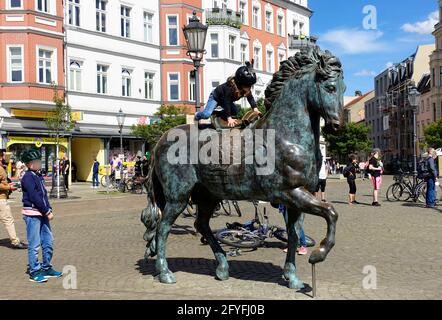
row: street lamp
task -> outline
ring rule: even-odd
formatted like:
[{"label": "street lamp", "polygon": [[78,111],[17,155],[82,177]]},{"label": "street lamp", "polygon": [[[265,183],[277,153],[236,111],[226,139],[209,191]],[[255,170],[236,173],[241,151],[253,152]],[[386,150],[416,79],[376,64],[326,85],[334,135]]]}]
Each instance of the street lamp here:
[{"label": "street lamp", "polygon": [[409,89],[408,96],[408,100],[409,104],[412,109],[413,113],[413,148],[414,152],[413,161],[413,176],[416,181],[417,175],[417,122],[417,111],[419,103],[418,99],[420,95],[420,94],[416,87],[414,85]]},{"label": "street lamp", "polygon": [[[116,116],[118,125],[119,126],[120,140],[120,154],[123,155],[123,128],[125,120],[126,115],[124,113],[121,108],[120,109]],[[124,160],[124,155],[122,160],[123,162]]]},{"label": "street lamp", "polygon": [[196,15],[196,11],[194,11],[192,16],[189,21],[189,24],[183,27],[183,31],[188,49],[187,54],[192,60],[195,68],[195,92],[196,112],[199,112],[200,108],[199,80],[199,74],[198,70],[201,64],[201,60],[203,59],[203,55],[206,53],[205,49],[205,44],[207,33],[208,26],[202,24]]}]

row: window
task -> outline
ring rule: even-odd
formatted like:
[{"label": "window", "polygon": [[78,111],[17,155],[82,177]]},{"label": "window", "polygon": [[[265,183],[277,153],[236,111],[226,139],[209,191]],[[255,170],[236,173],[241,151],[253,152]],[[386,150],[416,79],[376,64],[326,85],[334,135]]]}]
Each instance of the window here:
[{"label": "window", "polygon": [[247,53],[247,44],[243,43],[242,43],[240,47],[241,61],[243,64],[248,60]]},{"label": "window", "polygon": [[169,85],[169,100],[173,101],[174,99],[175,101],[179,100],[179,74],[177,73],[172,73],[168,75]]},{"label": "window", "polygon": [[218,38],[218,34],[211,34],[211,57],[214,58],[218,58],[219,56],[219,51]]},{"label": "window", "polygon": [[260,27],[260,16],[259,18],[260,12],[260,8],[255,6],[253,7],[252,16],[252,26],[255,28],[259,29]]},{"label": "window", "polygon": [[154,14],[145,12],[144,15],[144,38],[145,42],[152,43],[153,43],[153,15]]},{"label": "window", "polygon": [[96,30],[102,32],[106,32],[106,9],[107,1],[101,0],[96,0]]},{"label": "window", "polygon": [[145,99],[153,100],[154,98],[154,78],[155,74],[150,72],[145,72]]},{"label": "window", "polygon": [[279,61],[279,65],[280,64],[285,60],[285,54],[283,53],[279,53],[278,57]]},{"label": "window", "polygon": [[273,32],[273,15],[271,11],[266,11],[265,16],[266,16],[265,27],[267,32]]},{"label": "window", "polygon": [[19,9],[23,8],[22,5],[22,0],[8,0],[9,5],[8,8],[11,9]]},{"label": "window", "polygon": [[231,35],[229,37],[229,59],[234,60],[235,60],[235,51],[236,37]]},{"label": "window", "polygon": [[269,50],[267,50],[267,54],[266,69],[267,72],[273,72],[273,61],[274,57],[273,55],[273,51]]},{"label": "window", "polygon": [[178,18],[175,14],[174,16],[168,16],[167,18],[168,38],[168,42],[167,42],[169,46],[177,46],[178,44]]},{"label": "window", "polygon": [[304,23],[300,23],[299,25],[299,29],[300,35],[304,35]]},{"label": "window", "polygon": [[122,72],[122,96],[129,97],[131,96],[131,75],[131,71],[127,69],[123,69]]},{"label": "window", "polygon": [[70,66],[70,68],[69,89],[73,91],[81,91],[81,63],[77,61],[71,61]]},{"label": "window", "polygon": [[108,73],[108,66],[104,65],[97,65],[97,93],[102,94],[107,94],[108,92],[107,88],[108,78],[107,71]]},{"label": "window", "polygon": [[296,20],[293,20],[292,25],[292,31],[293,35],[298,35],[297,27],[298,23]]},{"label": "window", "polygon": [[195,78],[195,71],[191,71],[189,74],[189,101],[195,101],[196,97],[196,93]]},{"label": "window", "polygon": [[226,9],[227,7],[227,0],[213,0],[213,8],[219,8]]},{"label": "window", "polygon": [[50,11],[50,9],[49,4],[50,0],[37,0],[37,10],[40,11],[47,13],[51,12]]},{"label": "window", "polygon": [[71,25],[76,26],[80,26],[80,0],[69,0],[68,3],[68,24]]},{"label": "window", "polygon": [[442,86],[442,65],[440,68],[440,77],[439,82],[440,80],[439,85],[440,86]]},{"label": "window", "polygon": [[247,24],[247,2],[245,1],[240,1],[239,6],[239,10],[241,17],[241,21],[243,24]]},{"label": "window", "polygon": [[24,81],[23,62],[23,48],[21,47],[9,47],[9,68],[8,81],[11,82],[20,82]]},{"label": "window", "polygon": [[254,50],[254,69],[260,70],[261,66],[260,62],[261,56],[261,49],[259,47],[255,47]]},{"label": "window", "polygon": [[123,37],[130,38],[131,26],[131,20],[130,16],[131,12],[131,8],[125,6],[121,6],[121,36]]},{"label": "window", "polygon": [[282,15],[278,15],[277,22],[277,34],[280,36],[284,36],[284,17]]},{"label": "window", "polygon": [[44,49],[39,49],[38,58],[38,66],[39,74],[38,79],[39,83],[50,84],[52,83],[53,79],[53,60],[52,62],[53,56],[53,51]]}]

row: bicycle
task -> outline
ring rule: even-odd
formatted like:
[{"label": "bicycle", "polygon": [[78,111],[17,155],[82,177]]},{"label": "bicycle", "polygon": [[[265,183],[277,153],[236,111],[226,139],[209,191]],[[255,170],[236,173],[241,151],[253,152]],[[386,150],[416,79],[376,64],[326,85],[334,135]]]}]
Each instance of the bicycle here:
[{"label": "bicycle", "polygon": [[[237,248],[255,249],[259,247],[265,246],[265,240],[274,237],[283,242],[288,242],[288,237],[285,228],[269,224],[269,219],[266,213],[266,209],[265,206],[263,215],[259,209],[257,201],[252,201],[255,208],[255,217],[254,219],[243,224],[236,222],[232,224],[227,223],[225,229],[222,229],[216,232],[215,237],[223,244]],[[307,246],[311,247],[316,245],[315,240],[306,235]],[[200,241],[204,243],[203,237]]]},{"label": "bicycle", "polygon": [[[242,215],[241,209],[240,209],[237,201],[222,200],[220,203],[218,203],[216,207],[212,216],[212,217],[217,218],[221,213],[222,210],[227,216],[232,216],[231,207],[232,205],[240,218]],[[186,216],[190,216],[196,218],[196,209],[194,205],[193,204],[191,199],[189,199],[188,203],[185,210],[183,212]]]},{"label": "bicycle", "polygon": [[393,177],[395,182],[387,189],[386,197],[388,201],[407,201],[411,198],[413,202],[425,203],[426,189],[426,185],[424,180],[419,178],[414,179],[414,176],[408,172],[401,172]]}]

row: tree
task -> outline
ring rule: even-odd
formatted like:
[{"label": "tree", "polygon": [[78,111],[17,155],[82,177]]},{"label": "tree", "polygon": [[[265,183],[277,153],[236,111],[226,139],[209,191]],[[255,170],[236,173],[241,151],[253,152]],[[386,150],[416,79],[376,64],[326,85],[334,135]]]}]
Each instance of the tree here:
[{"label": "tree", "polygon": [[56,197],[60,199],[60,161],[59,156],[60,142],[60,138],[66,135],[71,133],[75,125],[72,119],[72,111],[69,105],[64,103],[64,97],[60,97],[57,89],[55,85],[53,85],[54,91],[53,102],[55,103],[55,107],[52,111],[48,112],[47,118],[45,120],[51,136],[55,138],[56,152],[56,165],[57,171],[56,190],[54,190],[54,182],[52,185],[51,195],[56,192]]},{"label": "tree", "polygon": [[440,119],[435,122],[434,122],[425,128],[424,132],[425,140],[424,146],[432,147],[434,148],[438,148],[442,147],[442,119]]},{"label": "tree", "polygon": [[323,131],[323,135],[328,144],[328,146],[330,153],[342,160],[342,158],[346,158],[350,154],[354,153],[367,152],[371,149],[372,143],[368,138],[368,135],[370,131],[370,128],[363,124],[351,123],[344,125],[341,129],[334,133],[330,133]]},{"label": "tree", "polygon": [[159,121],[152,124],[138,124],[132,126],[132,134],[137,137],[143,139],[145,143],[147,143],[150,149],[155,145],[164,133],[171,129],[175,127],[186,123],[186,118],[185,114],[184,109],[173,105],[162,105],[159,109],[154,115],[159,117]]},{"label": "tree", "polygon": [[[264,103],[264,98],[260,98],[256,101],[259,111],[263,114],[267,113],[266,112],[266,109]],[[251,108],[250,107],[246,108],[241,108],[240,105],[237,105],[239,112],[236,117],[239,119],[241,119],[245,114],[251,110]]]}]

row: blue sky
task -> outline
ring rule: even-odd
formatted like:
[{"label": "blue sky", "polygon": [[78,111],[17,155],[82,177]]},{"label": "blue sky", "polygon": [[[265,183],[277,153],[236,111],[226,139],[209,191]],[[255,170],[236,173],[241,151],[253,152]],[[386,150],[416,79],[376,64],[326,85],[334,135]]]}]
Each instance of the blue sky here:
[{"label": "blue sky", "polygon": [[[335,55],[339,56],[344,65],[347,90],[346,95],[352,95],[356,89],[365,92],[373,89],[373,79],[375,75],[386,68],[389,64],[399,62],[415,52],[418,45],[434,43],[434,38],[431,33],[438,18],[438,0],[433,0],[309,0],[309,6],[314,12],[311,22],[311,35],[319,36],[319,43],[322,48],[332,51]],[[368,4],[372,18],[374,11],[371,9],[376,8],[377,21],[367,18],[368,14],[364,14],[363,10]],[[368,25],[364,24],[364,18]]]}]

